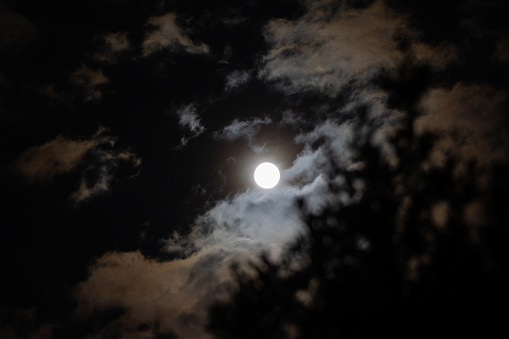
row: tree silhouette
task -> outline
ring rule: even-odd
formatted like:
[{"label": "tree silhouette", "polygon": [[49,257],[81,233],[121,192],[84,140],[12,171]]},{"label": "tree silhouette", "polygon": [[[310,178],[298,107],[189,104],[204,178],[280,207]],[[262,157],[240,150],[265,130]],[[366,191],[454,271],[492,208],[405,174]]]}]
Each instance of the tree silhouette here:
[{"label": "tree silhouette", "polygon": [[[307,232],[288,249],[280,262],[273,262],[264,256],[250,266],[254,274],[238,267],[233,268],[237,287],[229,301],[217,303],[210,309],[208,330],[219,338],[325,338],[382,336],[387,337],[419,337],[473,334],[496,337],[504,324],[504,308],[507,303],[508,267],[506,250],[508,214],[502,203],[508,187],[507,164],[497,164],[485,169],[472,162],[465,164],[451,156],[442,166],[433,166],[430,161],[436,135],[415,133],[414,122],[420,113],[418,106],[421,97],[429,87],[430,71],[424,66],[416,66],[407,61],[401,68],[397,77],[381,79],[381,85],[391,93],[389,104],[405,113],[399,126],[390,137],[392,155],[388,155],[373,142],[375,129],[369,118],[367,107],[360,109],[355,141],[351,146],[360,165],[356,170],[346,170],[336,165],[333,177],[342,177],[341,184],[331,180],[330,187],[337,195],[349,198],[318,215],[305,215]],[[484,220],[481,226],[471,222],[468,210],[475,207],[481,209]],[[478,180],[481,176],[490,178],[487,185],[481,186]],[[304,212],[307,201],[298,201]]]}]

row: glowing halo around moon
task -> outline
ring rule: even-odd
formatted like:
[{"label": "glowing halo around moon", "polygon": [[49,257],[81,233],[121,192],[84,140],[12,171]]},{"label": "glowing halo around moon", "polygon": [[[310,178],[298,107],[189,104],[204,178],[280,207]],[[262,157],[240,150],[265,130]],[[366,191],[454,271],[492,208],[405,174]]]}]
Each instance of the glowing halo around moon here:
[{"label": "glowing halo around moon", "polygon": [[254,178],[256,183],[261,187],[265,189],[270,189],[276,186],[280,179],[280,173],[277,167],[273,164],[268,162],[264,162],[257,166],[254,173]]}]

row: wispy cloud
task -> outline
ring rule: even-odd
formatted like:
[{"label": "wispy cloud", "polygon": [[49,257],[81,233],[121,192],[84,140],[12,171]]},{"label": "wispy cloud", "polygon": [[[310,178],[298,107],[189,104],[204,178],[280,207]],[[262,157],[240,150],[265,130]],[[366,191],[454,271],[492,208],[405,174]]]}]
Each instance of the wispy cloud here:
[{"label": "wispy cloud", "polygon": [[176,112],[179,118],[179,124],[181,127],[190,131],[192,135],[182,137],[180,147],[182,147],[186,145],[190,139],[194,138],[200,135],[205,131],[205,127],[201,123],[197,110],[196,106],[194,104],[191,104],[180,107]]},{"label": "wispy cloud", "polygon": [[[303,89],[315,89],[331,95],[337,94],[339,90],[353,79],[360,84],[364,84],[378,74],[382,69],[393,70],[400,64],[403,55],[394,36],[403,33],[410,38],[414,35],[406,26],[405,18],[397,15],[384,5],[382,1],[377,1],[367,9],[341,9],[335,12],[329,7],[333,4],[328,1],[308,2],[308,12],[301,18],[295,21],[276,19],[269,22],[265,29],[265,38],[272,47],[264,57],[264,65],[259,75],[265,79],[280,81],[279,85],[288,91],[293,92]],[[434,48],[416,42],[413,46],[420,58],[441,67],[454,57],[454,50],[448,47]]]},{"label": "wispy cloud", "polygon": [[101,69],[91,69],[85,66],[86,65],[81,65],[78,69],[71,74],[70,79],[73,82],[83,87],[86,91],[85,100],[88,101],[98,99],[102,97],[101,87],[110,81],[103,73]]},{"label": "wispy cloud", "polygon": [[75,140],[66,138],[61,135],[39,146],[31,147],[20,155],[12,164],[13,169],[24,176],[31,182],[39,182],[50,181],[57,176],[78,170],[82,177],[77,190],[71,195],[71,199],[76,202],[80,202],[92,196],[109,191],[114,175],[114,169],[119,165],[135,168],[141,164],[141,160],[134,154],[128,151],[115,149],[115,138],[105,134],[106,129],[100,128],[95,135],[87,139]]},{"label": "wispy cloud", "polygon": [[208,53],[209,49],[207,45],[203,44],[195,44],[189,37],[185,35],[175,22],[176,18],[176,13],[169,13],[165,15],[157,17],[151,17],[148,22],[148,24],[156,28],[147,34],[143,43],[143,55],[146,56],[158,51],[168,48],[169,49],[182,48],[189,53],[195,54]]},{"label": "wispy cloud", "polygon": [[116,61],[119,54],[124,51],[130,49],[131,45],[126,33],[124,32],[108,33],[102,37],[103,43],[102,49],[94,56],[96,60],[112,63]]},{"label": "wispy cloud", "polygon": [[250,78],[249,72],[236,70],[227,75],[225,89],[226,91],[230,91],[243,85],[249,82]]},{"label": "wispy cloud", "polygon": [[452,88],[434,88],[421,100],[421,106],[425,114],[416,121],[416,129],[419,133],[426,132],[432,132],[440,135],[440,139],[436,146],[434,153],[434,159],[439,162],[444,161],[448,153],[466,160],[475,160],[481,163],[488,163],[493,161],[506,159],[509,142],[505,128],[506,117],[503,112],[504,103],[507,99],[507,92],[485,85],[456,83]]},{"label": "wispy cloud", "polygon": [[220,140],[235,141],[233,140],[243,139],[248,142],[249,147],[256,153],[260,153],[264,150],[264,146],[256,145],[256,136],[260,131],[262,126],[272,123],[271,119],[267,117],[263,119],[257,118],[250,120],[245,120],[241,121],[236,119],[222,129],[218,131],[214,132],[214,138]]},{"label": "wispy cloud", "polygon": [[33,182],[38,181],[47,181],[52,179],[56,176],[69,172],[74,169],[82,162],[85,155],[98,144],[98,140],[69,140],[60,135],[53,139],[39,146],[33,147],[27,150],[14,162],[13,167],[20,173]]},{"label": "wispy cloud", "polygon": [[[297,199],[305,198],[307,212],[318,214],[326,207],[338,205],[338,200],[351,198],[331,191],[331,183],[341,185],[342,180],[333,165],[349,169],[356,165],[349,145],[354,139],[355,114],[360,106],[368,106],[368,115],[382,132],[397,122],[398,112],[385,106],[389,94],[373,86],[372,79],[384,69],[389,73],[396,70],[405,56],[394,37],[401,33],[409,37],[415,63],[430,62],[434,69],[439,69],[455,58],[455,49],[444,44],[433,48],[418,41],[407,25],[406,18],[395,13],[379,1],[364,9],[349,9],[329,10],[330,1],[308,1],[308,13],[294,21],[273,19],[265,29],[266,40],[272,47],[263,58],[261,77],[277,83],[289,94],[312,89],[332,98],[354,80],[353,92],[339,105],[319,114],[312,110],[298,114],[289,110],[284,112],[281,124],[297,128],[305,124],[308,129],[299,133],[293,141],[304,147],[288,168],[281,168],[281,183],[272,190],[250,188],[215,202],[209,210],[196,218],[188,234],[175,234],[164,242],[166,252],[179,259],[167,262],[150,259],[139,252],[108,252],[96,260],[87,279],[79,284],[74,294],[77,301],[76,314],[85,318],[98,310],[119,306],[126,310],[110,326],[124,332],[118,335],[136,336],[142,327],[146,337],[155,336],[157,331],[173,331],[181,337],[208,338],[204,330],[209,303],[225,296],[230,287],[229,265],[234,262],[248,260],[266,250],[276,257],[303,229],[302,212],[296,204]],[[453,142],[467,155],[486,155],[502,134],[499,108],[507,96],[493,88],[458,83],[451,89],[433,88],[422,98],[421,105],[424,114],[415,124],[419,131],[433,130],[444,133],[441,147],[446,148]],[[42,171],[50,177],[69,171],[81,163],[85,154],[93,155],[97,161],[92,166],[98,179],[90,182],[83,181],[74,198],[79,200],[110,189],[112,175],[111,171],[120,161],[126,161],[136,168],[140,160],[131,153],[119,150],[115,151],[106,143],[74,145],[66,139],[70,165],[58,165],[56,169]],[[207,46],[195,44],[176,26],[174,13],[160,17],[154,17],[148,22],[157,29],[147,34],[143,46],[144,56],[163,49],[179,47],[190,53],[207,53]],[[264,147],[257,144],[256,139],[263,127],[274,122],[267,118],[237,119],[213,134],[214,139],[227,141],[244,140],[255,153],[264,152]],[[181,146],[205,131],[195,104],[181,106],[177,111],[179,126],[191,133],[191,137],[183,137]],[[235,71],[227,77],[225,90],[230,90],[249,82],[249,72]],[[494,122],[478,128],[487,119]],[[40,161],[48,166],[56,160]],[[479,142],[482,147],[471,150]]]}]

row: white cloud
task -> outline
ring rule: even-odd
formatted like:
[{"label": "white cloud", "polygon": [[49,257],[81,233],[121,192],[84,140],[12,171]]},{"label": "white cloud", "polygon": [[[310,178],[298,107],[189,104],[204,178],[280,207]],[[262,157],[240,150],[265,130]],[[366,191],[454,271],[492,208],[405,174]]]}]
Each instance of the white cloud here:
[{"label": "white cloud", "polygon": [[185,136],[181,138],[181,143],[178,148],[180,148],[186,145],[190,139],[194,138],[202,134],[205,130],[204,126],[202,125],[196,108],[194,104],[190,104],[181,107],[177,110],[177,114],[179,118],[179,125],[183,128],[187,129],[191,132],[191,136]]},{"label": "white cloud", "polygon": [[226,126],[221,130],[214,132],[214,138],[221,140],[233,141],[239,139],[243,139],[248,142],[249,147],[256,153],[260,153],[264,150],[264,146],[256,145],[256,135],[260,132],[261,126],[270,124],[273,121],[270,118],[266,117],[263,119],[257,118],[250,120],[245,120],[241,121],[236,119]]},{"label": "white cloud", "polygon": [[181,107],[177,112],[179,118],[179,122],[180,126],[187,128],[197,136],[204,132],[204,128],[201,124],[198,114],[196,112],[196,108],[193,104],[189,104],[189,105]]},{"label": "white cloud", "polygon": [[248,72],[235,70],[227,76],[226,81],[225,90],[229,91],[233,89],[237,88],[245,84],[250,80],[250,76]]},{"label": "white cloud", "polygon": [[158,51],[168,48],[173,48],[182,47],[189,53],[195,54],[208,53],[209,49],[207,45],[203,44],[196,45],[188,36],[183,34],[181,29],[177,25],[175,21],[177,16],[173,13],[169,13],[159,17],[151,17],[148,22],[148,24],[155,27],[155,29],[147,34],[143,43],[143,55],[146,56]]}]

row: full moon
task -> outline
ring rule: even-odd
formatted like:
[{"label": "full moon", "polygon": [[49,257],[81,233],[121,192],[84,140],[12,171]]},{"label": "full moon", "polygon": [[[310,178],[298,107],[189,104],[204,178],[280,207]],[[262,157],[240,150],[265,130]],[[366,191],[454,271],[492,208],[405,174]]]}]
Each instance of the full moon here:
[{"label": "full moon", "polygon": [[255,182],[262,188],[269,189],[275,187],[279,181],[280,175],[278,168],[273,164],[268,162],[264,162],[258,166],[255,170],[254,175]]}]

